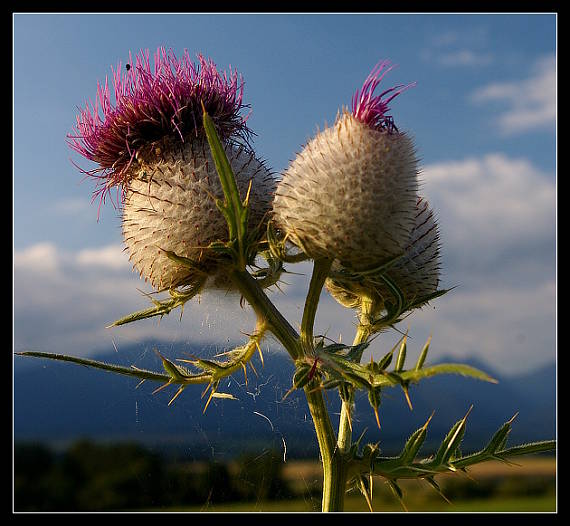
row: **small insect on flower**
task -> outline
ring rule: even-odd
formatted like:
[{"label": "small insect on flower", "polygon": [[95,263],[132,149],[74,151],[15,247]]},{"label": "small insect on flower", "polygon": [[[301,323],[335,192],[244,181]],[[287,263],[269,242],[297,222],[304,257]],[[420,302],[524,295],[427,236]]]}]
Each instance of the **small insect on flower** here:
[{"label": "small insect on flower", "polygon": [[70,147],[99,166],[92,170],[81,170],[98,181],[94,196],[99,196],[102,202],[112,189],[116,189],[122,214],[124,241],[131,261],[142,277],[160,290],[203,282],[207,277],[212,286],[227,285],[219,271],[220,257],[209,248],[210,243],[228,239],[227,223],[215,202],[224,196],[202,123],[203,108],[212,119],[232,167],[242,199],[249,193],[249,221],[252,228],[260,226],[259,232],[264,232],[263,223],[271,207],[275,181],[272,173],[255,154],[248,143],[252,133],[246,125],[247,116],[242,116],[243,80],[235,71],[220,72],[212,61],[198,55],[195,64],[186,50],[179,60],[172,51],[158,48],[152,65],[148,51],[130,57],[125,70],[118,66],[112,73],[113,90],[107,82],[98,85],[95,103],[87,105],[80,113],[73,133],[68,136]]},{"label": "small insect on flower", "polygon": [[417,196],[418,163],[412,141],[406,134],[399,131],[389,113],[388,103],[413,84],[391,87],[375,97],[374,92],[386,73],[393,68],[386,60],[376,66],[353,98],[351,110],[343,109],[333,126],[325,129],[309,141],[288,167],[277,187],[273,210],[276,223],[287,236],[311,257],[331,259],[352,270],[373,268],[403,252],[414,225],[415,207]]}]

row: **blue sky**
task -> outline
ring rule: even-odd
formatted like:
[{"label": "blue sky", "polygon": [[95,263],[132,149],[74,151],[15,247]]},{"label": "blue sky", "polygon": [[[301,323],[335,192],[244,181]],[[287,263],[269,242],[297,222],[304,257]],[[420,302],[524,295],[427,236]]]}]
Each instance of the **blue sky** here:
[{"label": "blue sky", "polygon": [[[107,202],[97,222],[97,204],[89,202],[94,186],[72,165],[72,160],[86,168],[93,167],[69,149],[65,140],[75,121],[76,109],[95,96],[96,82],[105,78],[118,61],[127,62],[129,52],[166,46],[180,56],[185,49],[211,57],[221,69],[236,68],[245,78],[244,99],[253,109],[248,125],[257,133],[253,147],[277,172],[284,170],[297,151],[326,122],[331,123],[380,58],[399,64],[383,81],[390,85],[418,82],[390,104],[397,126],[413,136],[422,164],[423,192],[438,214],[443,246],[442,285],[458,287],[406,321],[418,353],[427,335],[433,334],[433,358],[450,354],[458,359],[476,354],[502,372],[520,372],[556,359],[556,16],[551,14],[428,15],[402,14],[333,15],[179,14],[124,14],[14,14],[14,97],[14,349],[29,349],[85,355],[154,337],[172,341],[199,341],[222,346],[253,326],[251,312],[235,311],[235,302],[207,295],[186,308],[181,322],[177,313],[159,323],[151,321],[112,330],[103,328],[118,317],[149,304],[139,291],[151,291],[132,271],[122,248],[119,213]],[[354,318],[325,296],[316,326],[334,338],[352,339]],[[291,275],[284,295],[274,292],[275,302],[297,323],[307,279]],[[371,351],[381,353],[399,337],[394,331]],[[294,271],[307,272],[304,265]]]}]

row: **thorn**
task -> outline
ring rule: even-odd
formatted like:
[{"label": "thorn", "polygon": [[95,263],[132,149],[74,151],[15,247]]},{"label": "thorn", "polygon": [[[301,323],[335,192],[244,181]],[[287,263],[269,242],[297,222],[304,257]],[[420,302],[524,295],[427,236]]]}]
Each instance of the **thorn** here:
[{"label": "thorn", "polygon": [[282,403],[296,388],[294,386],[288,390],[285,394],[281,400]]},{"label": "thorn", "polygon": [[424,425],[424,429],[428,429],[427,428],[435,413],[435,410],[433,410],[432,413]]},{"label": "thorn", "polygon": [[143,378],[136,386],[135,389],[137,389],[144,383],[146,379]]},{"label": "thorn", "polygon": [[379,430],[381,430],[381,425],[380,425],[378,409],[377,407],[373,409],[375,410],[374,411],[377,424]]},{"label": "thorn", "polygon": [[252,186],[253,179],[252,178],[249,182],[249,184],[245,200],[244,199],[243,206],[246,207],[247,207],[249,202],[250,193]]},{"label": "thorn", "polygon": [[469,409],[465,415],[462,420],[465,421],[469,415],[473,408],[474,407],[473,404],[472,404]]},{"label": "thorn", "polygon": [[208,390],[212,385],[212,383],[209,383],[206,387],[202,393],[200,397],[202,399],[204,397]]},{"label": "thorn", "polygon": [[248,385],[247,372],[246,366],[242,361],[241,365],[244,372],[245,385],[247,386]]},{"label": "thorn", "polygon": [[203,410],[203,414],[205,414],[206,411],[215,392],[215,391],[213,388],[210,394]]},{"label": "thorn", "polygon": [[410,411],[413,411],[413,407],[409,396],[408,387],[407,385],[403,385],[402,387],[407,403],[409,407]]},{"label": "thorn", "polygon": [[168,404],[169,407],[174,401],[182,392],[185,388],[187,386],[183,385],[182,385],[171,399]]},{"label": "thorn", "polygon": [[249,362],[248,362],[253,371],[257,378],[259,376],[255,368],[251,362],[250,360]]},{"label": "thorn", "polygon": [[153,395],[159,392],[165,388],[171,385],[173,383],[171,380],[156,389],[152,392]]},{"label": "thorn", "polygon": [[258,351],[259,357],[260,355],[260,360],[262,364],[262,367],[264,367],[264,360],[261,348],[258,342],[256,341],[255,343]]},{"label": "thorn", "polygon": [[507,424],[512,424],[512,423],[517,417],[519,413],[520,412],[516,412],[513,416],[508,422],[507,420]]}]

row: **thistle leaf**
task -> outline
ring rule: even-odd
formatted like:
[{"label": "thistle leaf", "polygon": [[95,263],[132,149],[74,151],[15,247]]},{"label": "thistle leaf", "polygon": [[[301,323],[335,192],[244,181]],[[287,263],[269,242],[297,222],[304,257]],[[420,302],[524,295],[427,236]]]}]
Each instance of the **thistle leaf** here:
[{"label": "thistle leaf", "polygon": [[204,128],[214,162],[218,173],[225,198],[225,203],[219,207],[224,213],[228,226],[231,241],[237,240],[239,246],[240,264],[245,267],[245,256],[243,244],[246,238],[247,230],[248,207],[243,205],[239,192],[234,174],[224,148],[217,134],[213,120],[208,114],[202,102]]},{"label": "thistle leaf", "polygon": [[413,462],[425,440],[427,433],[427,428],[434,414],[433,412],[424,425],[413,433],[407,441],[399,457],[402,464],[409,464]]},{"label": "thistle leaf", "polygon": [[423,347],[416,363],[415,370],[420,370],[425,362],[431,341],[431,334]]},{"label": "thistle leaf", "polygon": [[396,362],[394,370],[396,372],[400,372],[403,368],[405,362],[407,346],[406,344],[407,338],[407,333],[403,338],[401,343]]},{"label": "thistle leaf", "polygon": [[127,367],[89,359],[59,354],[31,351],[16,352],[15,355],[49,359],[57,361],[63,361],[119,374],[138,378],[144,380],[149,380],[165,382],[169,382],[171,379],[170,375],[137,368],[133,366]]},{"label": "thistle leaf", "polygon": [[464,435],[466,427],[466,420],[473,407],[472,405],[464,417],[453,425],[440,446],[434,460],[434,464],[439,465],[447,464],[459,447]]},{"label": "thistle leaf", "polygon": [[[177,307],[183,307],[185,303],[197,295],[202,288],[206,280],[205,275],[200,279],[198,279],[194,285],[183,290],[178,290],[174,289],[169,291],[171,298],[166,300],[151,300],[155,306],[135,312],[117,320],[106,328],[110,328],[157,316],[163,316],[168,314]],[[178,258],[181,256],[175,256]]]},{"label": "thistle leaf", "polygon": [[498,383],[497,380],[480,370],[468,365],[462,364],[445,363],[426,367],[419,369],[404,371],[400,373],[401,376],[404,381],[417,382],[422,379],[440,374],[457,374],[493,383]]}]

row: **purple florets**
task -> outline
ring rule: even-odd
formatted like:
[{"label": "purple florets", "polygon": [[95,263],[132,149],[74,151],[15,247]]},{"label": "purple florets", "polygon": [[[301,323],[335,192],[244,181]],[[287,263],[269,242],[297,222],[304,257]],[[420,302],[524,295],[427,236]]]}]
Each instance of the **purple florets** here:
[{"label": "purple florets", "polygon": [[[372,128],[379,130],[385,130],[390,133],[397,130],[392,116],[386,114],[389,109],[388,104],[398,95],[410,87],[414,86],[415,82],[404,86],[404,85],[395,86],[386,90],[379,95],[373,97],[373,92],[380,83],[385,74],[395,67],[387,60],[379,61],[365,81],[361,90],[357,90],[352,98],[352,113],[356,119]],[[391,95],[385,99],[381,98],[391,93]]]},{"label": "purple florets", "polygon": [[198,64],[193,63],[186,49],[180,60],[172,52],[160,47],[154,55],[154,65],[151,66],[148,50],[139,52],[133,60],[130,53],[128,65],[123,69],[120,62],[112,74],[114,104],[107,77],[104,84],[98,83],[95,103],[89,102],[80,112],[72,133],[67,136],[71,148],[86,158],[99,164],[99,168],[84,173],[99,179],[99,187],[95,193],[103,199],[112,187],[123,187],[128,181],[128,170],[139,150],[144,146],[169,136],[176,137],[183,141],[191,134],[197,135],[202,129],[202,103],[216,125],[218,133],[223,140],[234,138],[246,140],[252,132],[245,125],[246,118],[240,115],[242,108],[243,80],[236,72],[220,73],[213,62],[197,54]]}]

